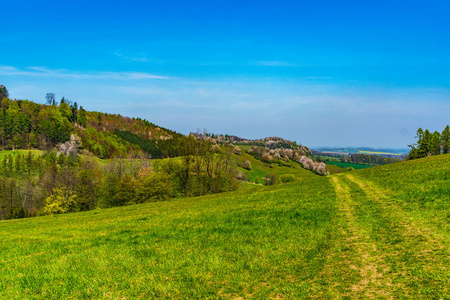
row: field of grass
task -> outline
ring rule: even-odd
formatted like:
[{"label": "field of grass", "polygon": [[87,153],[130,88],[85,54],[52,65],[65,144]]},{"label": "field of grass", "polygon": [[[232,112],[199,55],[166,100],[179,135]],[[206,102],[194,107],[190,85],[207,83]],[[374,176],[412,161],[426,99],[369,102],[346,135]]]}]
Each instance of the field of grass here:
[{"label": "field of grass", "polygon": [[381,155],[394,155],[401,156],[404,154],[394,153],[385,152],[369,151],[364,151],[360,150],[358,153],[364,154]]},{"label": "field of grass", "polygon": [[0,151],[0,159],[3,159],[4,156],[10,154],[14,156],[18,155],[20,153],[25,156],[29,153],[27,152],[31,152],[33,156],[41,155],[44,152],[41,150],[7,150],[4,150]]},{"label": "field of grass", "polygon": [[348,163],[337,161],[327,161],[326,163],[330,165],[338,166],[339,167],[343,168],[347,168],[351,167],[355,169],[356,170],[373,167],[374,166],[359,164]]},{"label": "field of grass", "polygon": [[331,175],[339,173],[346,172],[348,171],[347,168],[342,167],[331,164],[327,162],[326,163],[326,169]]},{"label": "field of grass", "polygon": [[94,298],[117,299],[155,298],[168,299],[236,299],[369,298],[445,299],[450,297],[450,209],[450,154],[376,167],[324,177],[312,175],[297,182],[267,187],[248,187],[236,192],[79,213],[0,222],[0,294],[2,299],[29,299]]}]

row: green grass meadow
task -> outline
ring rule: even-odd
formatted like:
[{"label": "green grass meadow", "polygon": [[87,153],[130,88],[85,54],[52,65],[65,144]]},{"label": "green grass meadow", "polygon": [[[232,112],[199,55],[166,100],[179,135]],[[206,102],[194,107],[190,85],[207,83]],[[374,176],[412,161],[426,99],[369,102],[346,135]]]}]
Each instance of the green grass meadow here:
[{"label": "green grass meadow", "polygon": [[328,165],[332,165],[343,168],[347,168],[351,167],[357,170],[374,167],[373,166],[361,164],[348,163],[344,162],[336,161],[328,161],[326,162]]},{"label": "green grass meadow", "polygon": [[[312,174],[299,177],[299,181],[267,187],[247,184],[237,192],[77,213],[0,222],[0,299],[281,299],[356,299],[360,298],[445,299],[450,298],[450,247],[450,154],[376,167],[323,177]],[[253,176],[267,170],[251,160]]]},{"label": "green grass meadow", "polygon": [[3,150],[1,151],[0,152],[0,159],[2,159],[7,155],[11,155],[14,157],[20,153],[24,156],[25,156],[29,153],[27,152],[31,152],[33,156],[37,156],[42,154],[44,152],[41,150],[13,150],[15,151],[9,150]]}]

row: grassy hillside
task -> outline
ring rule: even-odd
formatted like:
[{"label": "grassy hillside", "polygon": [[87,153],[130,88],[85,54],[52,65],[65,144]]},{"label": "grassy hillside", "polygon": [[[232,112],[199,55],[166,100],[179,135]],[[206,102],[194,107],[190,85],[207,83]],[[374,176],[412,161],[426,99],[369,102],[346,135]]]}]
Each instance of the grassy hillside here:
[{"label": "grassy hillside", "polygon": [[248,181],[253,182],[258,179],[261,184],[265,176],[271,174],[277,174],[278,176],[289,175],[293,175],[298,179],[309,178],[313,178],[317,176],[313,173],[301,167],[300,164],[291,161],[290,163],[292,167],[285,166],[281,166],[276,163],[268,164],[261,161],[246,153],[244,153],[238,157],[238,161],[240,162],[248,160],[251,164],[251,170],[247,170],[240,168],[246,175],[247,173]]},{"label": "grassy hillside", "polygon": [[443,155],[424,159],[348,172],[326,177],[314,176],[301,178],[298,182],[216,195],[70,214],[0,222],[0,270],[0,298],[9,299],[109,298],[113,299],[158,298],[221,298],[225,299],[250,298],[389,298],[450,298],[449,241],[450,155]]}]

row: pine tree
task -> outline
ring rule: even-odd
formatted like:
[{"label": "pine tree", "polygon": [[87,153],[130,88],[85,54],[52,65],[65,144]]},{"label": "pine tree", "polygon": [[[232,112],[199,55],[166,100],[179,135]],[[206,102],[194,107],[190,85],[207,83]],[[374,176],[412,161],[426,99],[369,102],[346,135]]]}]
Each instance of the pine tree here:
[{"label": "pine tree", "polygon": [[79,111],[78,116],[78,120],[77,120],[79,125],[83,127],[86,127],[86,112],[81,105]]},{"label": "pine tree", "polygon": [[450,128],[448,124],[443,131],[441,137],[442,153],[444,154],[449,153],[450,149]]},{"label": "pine tree", "polygon": [[439,132],[437,131],[436,131],[432,134],[431,139],[431,154],[434,155],[440,155],[441,153],[441,136]]}]

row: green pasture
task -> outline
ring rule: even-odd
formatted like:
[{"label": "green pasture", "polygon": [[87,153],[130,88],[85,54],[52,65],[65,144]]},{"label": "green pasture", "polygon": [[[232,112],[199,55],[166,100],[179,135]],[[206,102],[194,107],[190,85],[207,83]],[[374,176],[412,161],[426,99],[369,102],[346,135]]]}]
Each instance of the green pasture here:
[{"label": "green pasture", "polygon": [[9,154],[10,154],[14,157],[20,153],[24,156],[25,156],[29,153],[27,152],[31,152],[33,156],[37,156],[42,154],[44,152],[41,150],[0,150],[0,159],[3,159],[3,157]]},{"label": "green pasture", "polygon": [[389,155],[402,156],[402,154],[396,153],[383,152],[371,151],[365,151],[361,150],[357,152],[362,154],[379,155]]},{"label": "green pasture", "polygon": [[348,171],[348,169],[343,167],[338,166],[331,164],[327,161],[326,164],[326,169],[331,175]]},{"label": "green pasture", "polygon": [[326,162],[328,165],[332,165],[343,168],[347,168],[351,167],[355,169],[356,170],[373,167],[374,166],[359,164],[348,163],[337,161],[328,161]]},{"label": "green pasture", "polygon": [[[299,172],[299,181],[267,187],[247,183],[238,191],[222,194],[77,213],[0,222],[0,299],[308,299],[450,299],[450,154],[421,159],[381,166],[323,177]],[[252,161],[252,168],[265,172],[264,166]],[[296,168],[279,167],[282,172]]]}]

